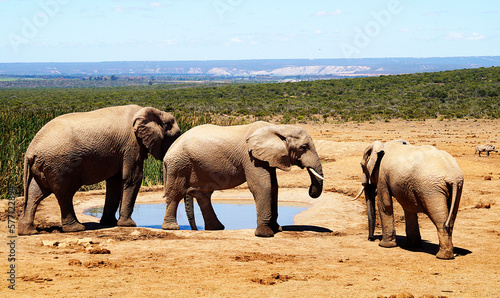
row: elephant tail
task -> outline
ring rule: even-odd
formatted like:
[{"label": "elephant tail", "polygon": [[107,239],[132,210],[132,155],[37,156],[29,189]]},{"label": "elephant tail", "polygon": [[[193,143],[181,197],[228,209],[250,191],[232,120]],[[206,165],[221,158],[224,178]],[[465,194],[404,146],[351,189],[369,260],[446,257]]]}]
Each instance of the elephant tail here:
[{"label": "elephant tail", "polygon": [[188,221],[190,225],[192,230],[198,230],[196,225],[194,213],[194,201],[192,196],[191,195],[187,195],[184,199],[186,215],[187,215]]},{"label": "elephant tail", "polygon": [[457,200],[459,190],[458,190],[460,182],[459,181],[451,182],[452,186],[452,197],[451,204],[450,204],[448,217],[444,225],[444,229],[449,233],[450,233],[451,229],[450,223],[455,209],[457,206],[455,206],[457,203],[459,199]]}]

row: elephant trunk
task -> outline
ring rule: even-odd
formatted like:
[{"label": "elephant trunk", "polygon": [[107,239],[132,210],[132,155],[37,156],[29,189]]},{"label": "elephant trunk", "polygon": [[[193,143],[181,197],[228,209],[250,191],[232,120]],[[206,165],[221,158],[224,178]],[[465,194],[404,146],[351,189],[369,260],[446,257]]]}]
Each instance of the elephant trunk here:
[{"label": "elephant trunk", "polygon": [[308,172],[310,176],[311,182],[311,184],[309,190],[309,196],[313,198],[316,198],[320,196],[322,192],[323,186],[323,179],[324,181],[323,174],[321,164],[319,164],[319,165],[313,168],[314,167],[307,167]]},{"label": "elephant trunk", "polygon": [[366,202],[367,209],[368,223],[368,227],[369,233],[368,238],[371,242],[375,240],[374,235],[375,224],[376,218],[375,207],[375,203],[376,189],[372,184],[368,184],[364,187]]}]

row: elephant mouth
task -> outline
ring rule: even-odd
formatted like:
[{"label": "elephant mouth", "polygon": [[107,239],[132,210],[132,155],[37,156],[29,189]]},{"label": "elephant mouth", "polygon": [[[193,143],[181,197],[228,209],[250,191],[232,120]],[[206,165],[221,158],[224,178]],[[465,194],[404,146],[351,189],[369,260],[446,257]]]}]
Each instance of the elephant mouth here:
[{"label": "elephant mouth", "polygon": [[312,168],[310,168],[308,167],[307,169],[309,173],[310,173],[316,177],[317,178],[323,181],[324,179],[325,181],[325,178],[319,174]]},{"label": "elephant mouth", "polygon": [[315,170],[312,168],[307,167],[307,169],[311,179],[311,185],[309,189],[309,196],[313,198],[316,198],[320,196],[322,192],[323,184],[324,177]]}]

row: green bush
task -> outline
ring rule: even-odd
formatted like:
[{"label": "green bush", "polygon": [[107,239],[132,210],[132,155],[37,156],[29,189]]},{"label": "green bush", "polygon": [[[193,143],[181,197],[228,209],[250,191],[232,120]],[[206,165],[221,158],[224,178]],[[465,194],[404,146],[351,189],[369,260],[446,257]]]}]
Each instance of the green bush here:
[{"label": "green bush", "polygon": [[[217,85],[210,83],[206,85],[167,84],[121,87],[81,88],[5,88],[0,91],[0,198],[22,194],[23,155],[36,132],[46,123],[58,115],[79,111],[87,111],[109,106],[132,104],[151,106],[174,113],[180,127],[183,132],[195,126],[207,123],[230,125],[246,123],[245,116],[253,115],[260,119],[267,119],[275,115],[283,115],[281,123],[290,123],[312,121],[326,121],[329,116],[336,121],[366,121],[378,119],[383,120],[396,118],[409,119],[500,118],[500,67],[493,67],[442,72],[334,80],[324,80],[290,83],[241,84]],[[160,184],[162,180],[161,162],[151,159],[146,160],[144,185]],[[311,117],[311,113],[323,115],[323,119]]]}]

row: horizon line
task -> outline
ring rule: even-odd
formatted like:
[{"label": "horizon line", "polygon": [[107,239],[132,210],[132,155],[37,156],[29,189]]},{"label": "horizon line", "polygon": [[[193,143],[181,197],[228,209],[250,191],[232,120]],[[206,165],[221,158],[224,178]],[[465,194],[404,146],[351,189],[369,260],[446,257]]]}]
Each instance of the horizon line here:
[{"label": "horizon line", "polygon": [[114,63],[141,62],[207,62],[230,61],[276,61],[299,60],[309,61],[334,60],[364,60],[387,59],[424,59],[447,58],[477,58],[496,57],[500,58],[500,55],[473,55],[469,56],[439,56],[417,57],[402,56],[400,57],[377,57],[355,58],[319,58],[315,59],[307,58],[269,58],[257,59],[253,58],[245,59],[229,59],[225,60],[221,59],[207,60],[203,59],[197,60],[196,59],[190,60],[116,60],[94,61],[70,61],[72,62],[64,61],[40,62],[0,62],[0,64],[54,64],[58,63],[62,64],[67,63]]}]

